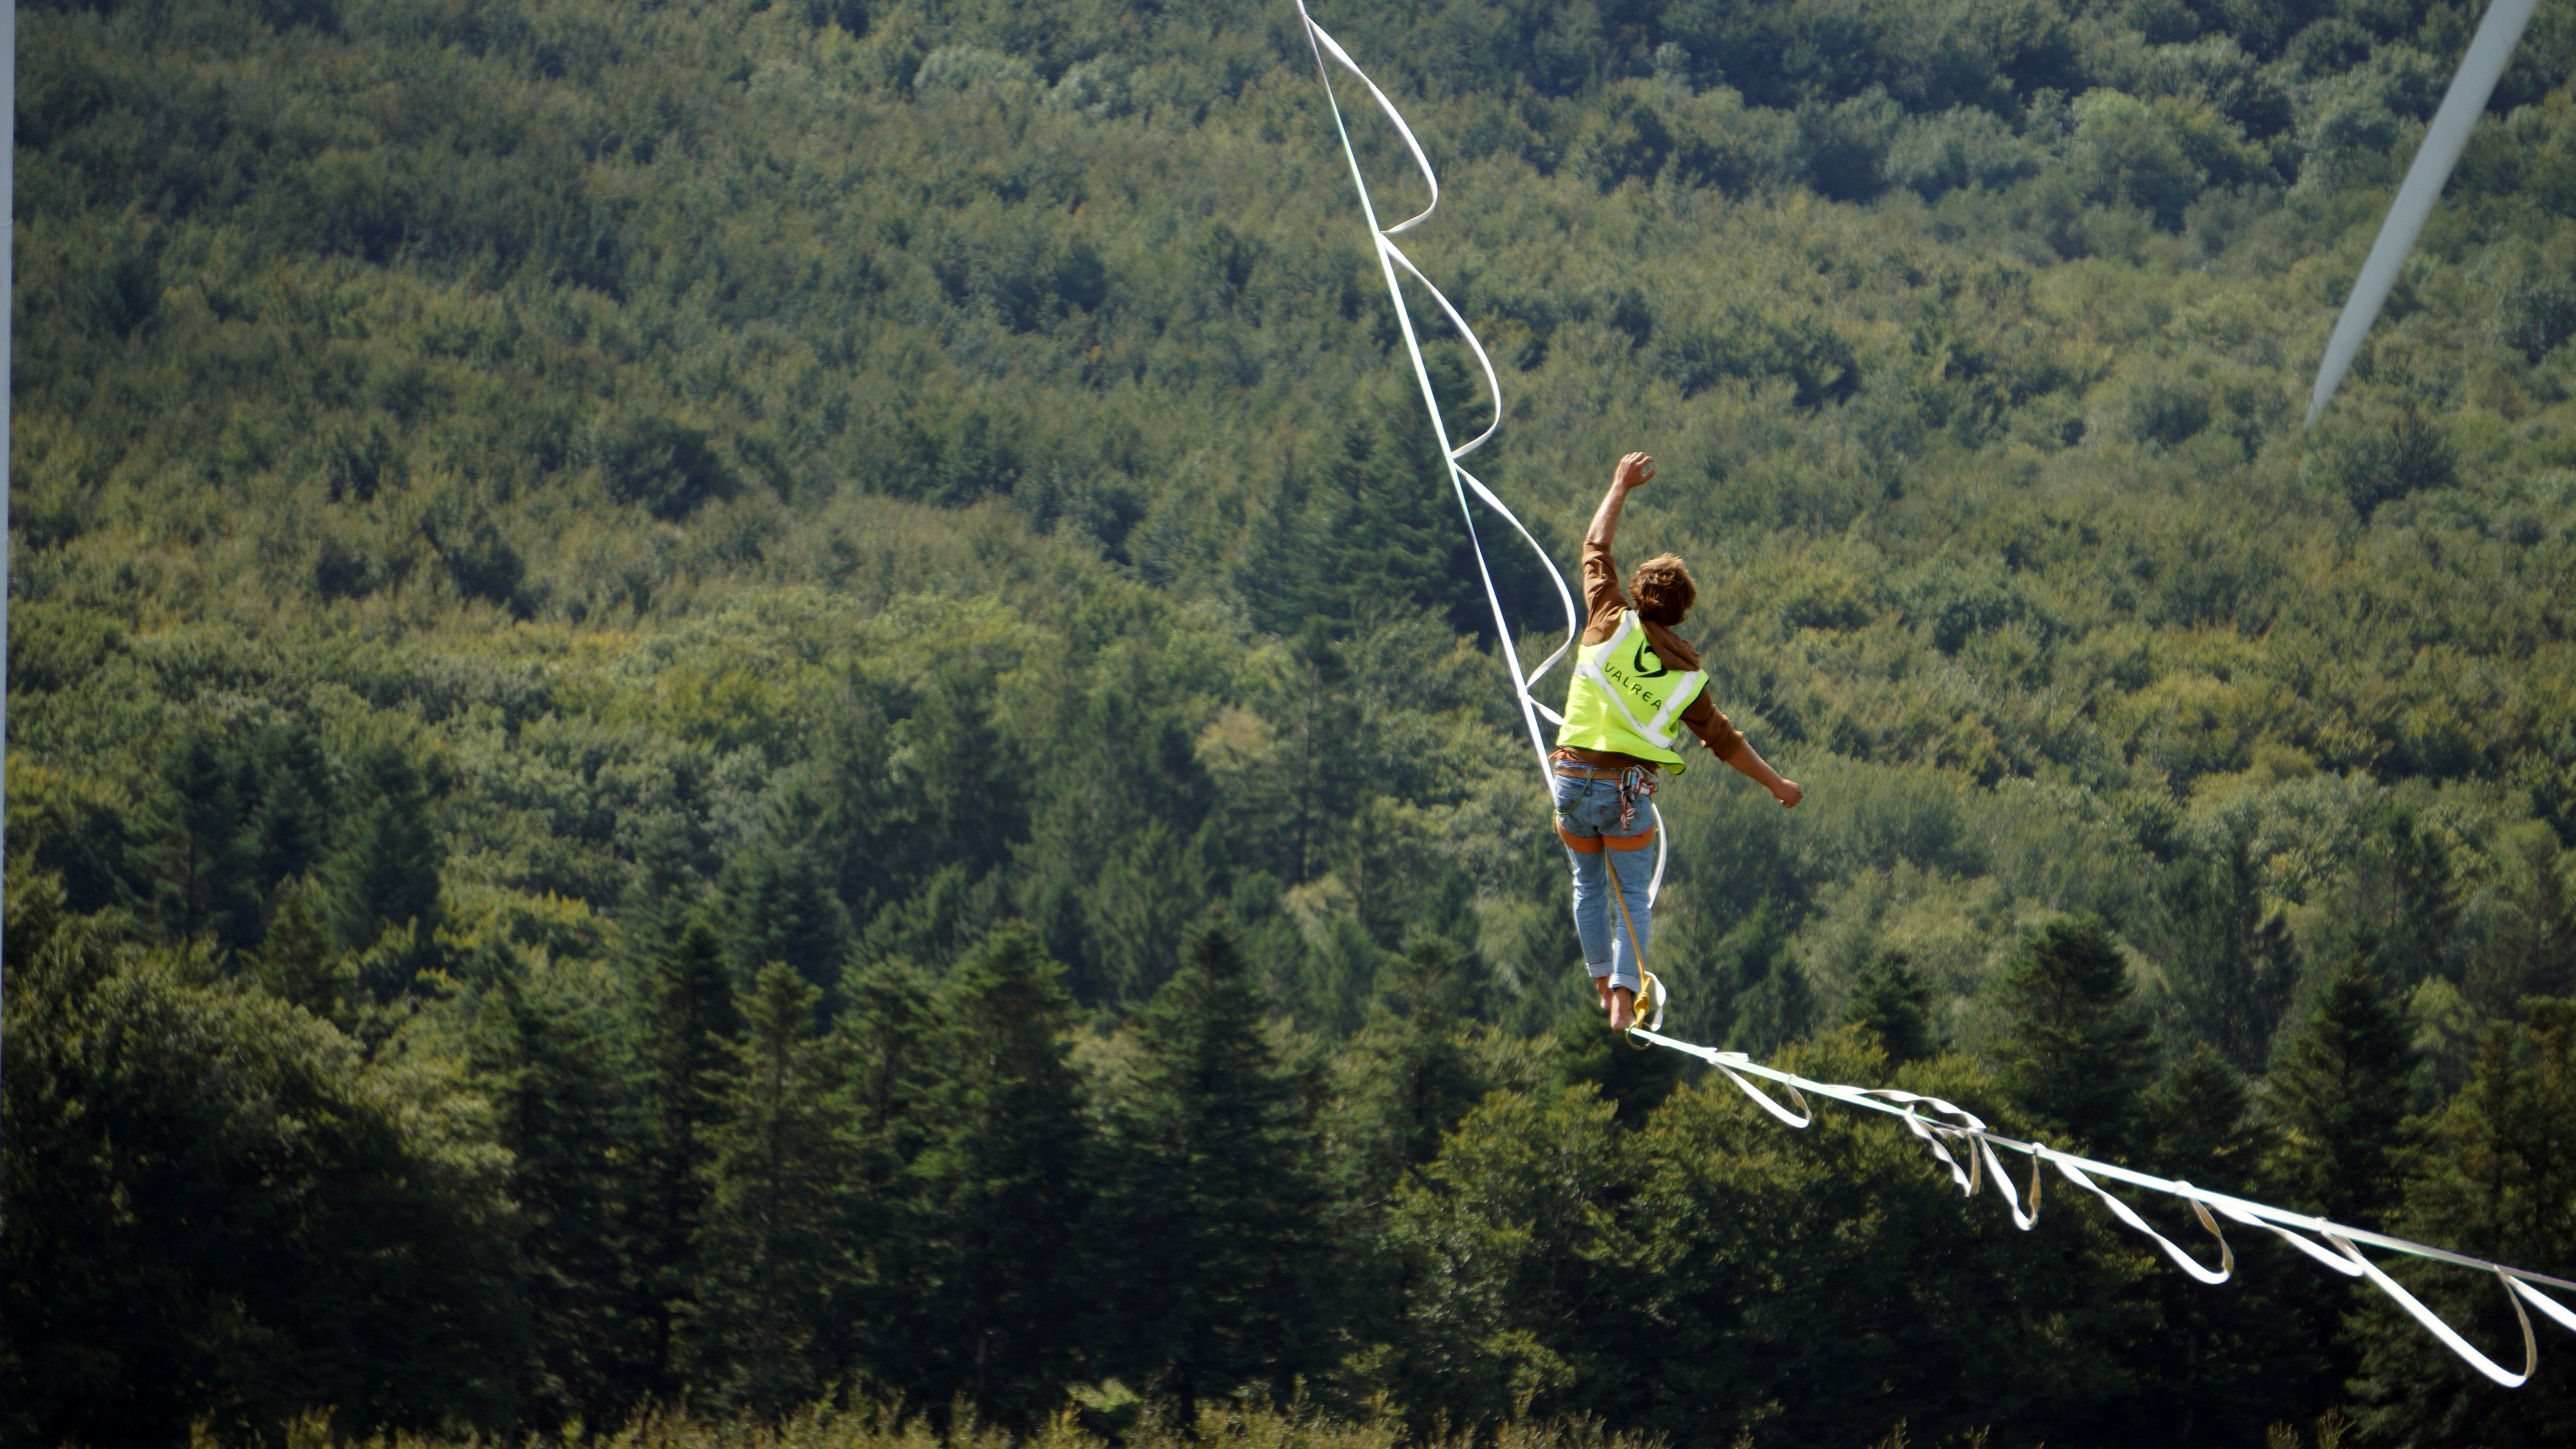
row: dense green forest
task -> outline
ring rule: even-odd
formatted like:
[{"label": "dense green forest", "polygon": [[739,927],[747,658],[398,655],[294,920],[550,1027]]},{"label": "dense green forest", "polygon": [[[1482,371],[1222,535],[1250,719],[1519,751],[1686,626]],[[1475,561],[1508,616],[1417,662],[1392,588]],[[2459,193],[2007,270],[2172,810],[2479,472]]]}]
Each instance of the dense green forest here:
[{"label": "dense green forest", "polygon": [[[333,1432],[604,1433],[658,1407],[768,1422],[835,1395],[888,1436],[1218,1434],[1595,1445],[2154,1444],[2576,1443],[2576,1345],[2546,1337],[2532,1386],[2495,1390],[2399,1314],[2274,1245],[2238,1242],[2239,1280],[2203,1290],[2066,1194],[2024,1235],[1877,1120],[1784,1131],[1668,1054],[1622,1050],[1587,1008],[1563,867],[1496,652],[1547,650],[1556,597],[1532,560],[1500,559],[1522,638],[1494,639],[1292,8],[1160,0],[102,0],[22,6],[17,96],[0,1433],[12,1445],[269,1441]],[[1496,351],[1506,422],[1480,467],[1563,564],[1619,452],[1658,455],[1621,546],[1691,559],[1716,697],[1810,798],[1793,814],[1713,766],[1665,792],[1675,849],[1655,939],[1680,1033],[1840,1080],[1931,1090],[2052,1143],[2552,1272],[2576,1270],[2576,100],[2576,6],[2545,3],[2352,379],[2314,431],[2299,416],[2323,337],[2478,14],[2442,0],[1415,0],[1317,12],[1403,104],[1444,176],[1440,217],[1407,241]],[[2396,1272],[2508,1361],[2514,1319],[2475,1273]],[[1357,138],[1389,205],[1420,199],[1391,131],[1364,117]],[[1461,349],[1432,355],[1458,418],[1487,406]]]}]

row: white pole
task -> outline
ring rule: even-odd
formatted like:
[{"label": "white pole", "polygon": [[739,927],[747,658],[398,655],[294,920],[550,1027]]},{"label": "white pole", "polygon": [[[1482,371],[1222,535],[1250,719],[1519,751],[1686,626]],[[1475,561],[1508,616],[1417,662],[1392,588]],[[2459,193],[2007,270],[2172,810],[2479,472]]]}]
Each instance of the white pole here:
[{"label": "white pole", "polygon": [[[8,510],[11,361],[10,303],[14,293],[14,151],[15,73],[15,4],[11,1],[0,19],[0,879],[5,879],[7,655],[10,532]],[[0,979],[5,979],[5,947],[0,947]]]},{"label": "white pole", "polygon": [[2328,343],[2313,389],[2305,425],[2312,426],[2332,398],[2391,289],[2535,9],[2537,0],[2493,0],[2402,184]]}]

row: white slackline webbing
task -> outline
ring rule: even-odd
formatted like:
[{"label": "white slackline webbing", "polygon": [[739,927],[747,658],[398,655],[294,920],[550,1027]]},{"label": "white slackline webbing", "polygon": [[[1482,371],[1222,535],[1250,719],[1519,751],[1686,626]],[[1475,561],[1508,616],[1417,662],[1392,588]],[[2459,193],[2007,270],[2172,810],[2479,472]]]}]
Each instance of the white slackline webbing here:
[{"label": "white slackline webbing", "polygon": [[[1412,368],[1465,522],[1481,582],[1495,625],[1498,650],[1508,667],[1518,704],[1544,780],[1552,789],[1549,743],[1539,718],[1561,726],[1561,716],[1531,693],[1537,681],[1578,645],[1580,622],[1568,584],[1553,560],[1507,505],[1461,463],[1498,431],[1503,416],[1497,372],[1480,340],[1456,308],[1392,240],[1428,219],[1439,204],[1440,185],[1421,145],[1391,100],[1307,11],[1303,0],[1294,0],[1317,60],[1327,99]],[[1513,633],[1481,544],[1470,493],[1512,527],[1544,565],[1564,607],[1566,640],[1534,669],[1525,672],[1519,662]],[[1382,227],[1332,82],[1333,63],[1348,71],[1368,92],[1401,139],[1431,195],[1423,211],[1391,227]],[[1398,274],[1398,268],[1422,286],[1475,357],[1485,379],[1493,411],[1490,425],[1464,444],[1452,446]],[[1669,820],[1658,810],[1657,857],[1647,896],[1650,906],[1659,892],[1669,848]]]},{"label": "white slackline webbing", "polygon": [[[1641,1028],[1630,1035],[1701,1059],[1713,1066],[1757,1105],[1788,1126],[1802,1128],[1814,1120],[1808,1094],[1896,1116],[1924,1142],[1966,1195],[1975,1195],[1982,1177],[1991,1177],[2018,1227],[2027,1231],[2038,1221],[2041,1160],[2100,1199],[2121,1222],[2151,1238],[2175,1264],[2204,1284],[2227,1282],[2235,1262],[2216,1217],[2270,1231],[2317,1262],[2345,1276],[2365,1278],[2483,1375],[2508,1389],[2525,1383],[2536,1365],[2536,1346],[2525,1302],[2570,1330],[2576,1330],[2576,1311],[2542,1293],[2537,1285],[2576,1291],[2574,1282],[2324,1220],[2002,1136],[1955,1104],[1909,1092],[1824,1083],[1757,1064],[1741,1053],[1718,1051]],[[2501,1280],[2521,1325],[2526,1362],[2520,1373],[2508,1370],[2479,1350],[2357,1250],[2356,1244],[2492,1272]],[[2182,1198],[2218,1244],[2219,1266],[2210,1269],[2153,1228],[2095,1178]],[[2035,1159],[2027,1212],[1996,1150],[2022,1153]],[[1747,1078],[1776,1081],[1797,1106],[1793,1112]],[[1961,1146],[1968,1163],[1963,1167],[1952,1146]]]},{"label": "white slackline webbing", "polygon": [[2535,10],[2537,0],[2492,0],[2394,201],[2329,340],[2314,386],[2305,422],[2311,427],[2330,401],[2382,306]]}]

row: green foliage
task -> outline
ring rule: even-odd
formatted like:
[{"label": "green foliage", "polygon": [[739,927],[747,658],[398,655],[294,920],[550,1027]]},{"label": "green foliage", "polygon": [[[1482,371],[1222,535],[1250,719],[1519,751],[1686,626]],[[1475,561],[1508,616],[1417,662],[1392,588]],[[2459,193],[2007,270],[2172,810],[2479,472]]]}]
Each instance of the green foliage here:
[{"label": "green foliage", "polygon": [[[220,1215],[310,1188],[323,1227],[237,1260],[163,1232],[75,1319],[10,1317],[11,1437],[132,1436],[69,1417],[132,1329],[174,1343],[132,1413],[269,1435],[296,1409],[336,1401],[353,1424],[544,1432],[682,1398],[770,1414],[850,1376],[1042,1435],[1070,1385],[1115,1373],[1205,1403],[1290,1380],[1422,1430],[1566,1409],[1699,1442],[1916,1438],[2243,1439],[2343,1396],[2331,1340],[2340,1297],[2168,1294],[2085,1228],[1965,1237],[1900,1140],[1819,1125],[1806,1158],[1592,1014],[1500,664],[1475,569],[1319,116],[1309,53],[1279,12],[822,0],[759,10],[136,0],[22,16],[12,426],[11,885],[60,880],[59,922],[170,1061],[107,1092],[121,1154],[11,1217],[10,1252],[164,1220],[162,1141],[266,1142],[264,1117],[188,1094],[246,1071],[344,1105]],[[2391,1211],[2396,1113],[2447,1110],[2487,1029],[2568,988],[2576,687],[2564,588],[2576,537],[2568,28],[2542,14],[2350,382],[2314,434],[2296,427],[2308,366],[2470,21],[2452,9],[2151,0],[2082,13],[2040,0],[1457,6],[1323,15],[1400,98],[1448,187],[1421,259],[1493,347],[1509,414],[1474,462],[1560,560],[1611,457],[1644,445],[1665,461],[1622,542],[1691,559],[1718,700],[1811,795],[1793,815],[1711,767],[1665,789],[1675,847],[1656,938],[1684,1033],[1766,1053],[1853,1019],[1900,1064],[1839,1038],[1813,1060],[1991,1105],[1993,1060],[2030,1119],[2213,1181],[2259,1158],[2267,1190]],[[95,1126],[72,1111],[102,1021],[21,997],[12,924],[10,1174]],[[1484,380],[1412,296],[1452,441],[1483,429]],[[1555,593],[1481,505],[1474,516],[1516,627],[1551,620]],[[76,1295],[114,1242],[11,1269],[11,1293]],[[1388,208],[1411,199],[1393,138],[1362,114],[1354,138]],[[1789,1326],[1815,1321],[1845,1356],[1806,1358]],[[1010,1285],[968,1311],[927,1281]],[[2382,1002],[2325,969],[2360,956]],[[1221,911],[1232,951],[1189,959]],[[2132,1014],[2175,1054],[2159,1080]],[[418,1371],[374,1374],[405,1333]]]},{"label": "green foliage", "polygon": [[705,1133],[707,1194],[691,1247],[698,1261],[677,1350],[690,1383],[717,1404],[774,1416],[818,1397],[832,1375],[828,1350],[833,1311],[851,1276],[842,1165],[849,1110],[827,1042],[817,1033],[820,993],[783,961],[765,965],[740,1001],[744,1035],[736,1042],[719,1123]]},{"label": "green foliage", "polygon": [[278,999],[225,989],[194,956],[121,947],[97,922],[65,915],[58,884],[20,877],[9,890],[6,1018],[9,1229],[5,1241],[10,1437],[30,1443],[180,1441],[200,1419],[235,1437],[263,1432],[303,1409],[329,1405],[347,1430],[432,1429],[461,1422],[495,1430],[517,1420],[515,1372],[529,1332],[515,1295],[505,1166],[474,1099],[453,1071],[391,1055],[371,1063],[333,1027]]},{"label": "green foliage", "polygon": [[2389,1171],[2389,1154],[2402,1145],[2412,1056],[2402,1020],[2376,980],[2358,960],[2346,959],[2329,976],[2307,1022],[2288,1041],[2267,1082],[2283,1132],[2274,1178],[2312,1211],[2341,1222],[2379,1221],[2394,1204],[2397,1181]]},{"label": "green foliage", "polygon": [[2213,1043],[2238,1070],[2259,1070],[2297,979],[2296,947],[2285,916],[2267,911],[2261,879],[2244,833],[2230,833],[2215,859],[2188,855],[2167,865],[2156,891],[2166,919],[2165,951],[2175,1005],[2162,1034],[2176,1045],[2194,1041]]},{"label": "green foliage", "polygon": [[1888,951],[1873,960],[1854,986],[1846,1019],[1874,1039],[1891,1063],[1900,1064],[1933,1056],[1935,1046],[1927,1013],[1932,991],[1904,951]]},{"label": "green foliage", "polygon": [[1100,1291],[1113,1341],[1101,1358],[1114,1370],[1164,1384],[1189,1418],[1200,1399],[1258,1382],[1284,1393],[1296,1375],[1321,1367],[1329,1281],[1321,1277],[1322,1197],[1308,1105],[1260,1030],[1259,991],[1229,936],[1221,929],[1202,934],[1183,969],[1161,988],[1136,1025],[1134,1083],[1110,1116],[1094,1252],[1114,1265]]},{"label": "green foliage", "polygon": [[[523,1423],[608,1422],[633,1402],[642,1386],[639,1324],[632,1290],[635,1246],[629,1160],[636,1138],[627,1097],[626,1068],[602,1004],[581,994],[597,980],[568,967],[547,971],[524,984],[507,974],[490,995],[468,1058],[492,1103],[499,1143],[510,1152],[509,1194],[518,1208],[521,1287],[530,1342],[520,1391]],[[287,930],[283,915],[268,944],[273,950]]]},{"label": "green foliage", "polygon": [[[2161,1273],[2141,1285],[2159,1308],[2166,1327],[2156,1347],[2161,1361],[2150,1372],[2171,1391],[2167,1411],[2186,1435],[2250,1443],[2270,1425],[2297,1418],[2313,1403],[2330,1400],[2337,1390],[2325,1378],[2327,1354],[2320,1352],[2331,1328],[2317,1308],[2332,1299],[2306,1262],[2275,1241],[2249,1242],[2242,1232],[2229,1238],[2238,1266],[2225,1299],[2205,1295],[2188,1279]],[[2140,1099],[2140,1155],[2149,1170],[2183,1175],[2192,1182],[2222,1191],[2261,1192],[2273,1127],[2257,1110],[2246,1080],[2214,1046],[2204,1041],[2176,1059]]]},{"label": "green foliage", "polygon": [[[634,1188],[637,1312],[645,1327],[644,1361],[648,1394],[666,1398],[683,1383],[676,1333],[700,1275],[720,1126],[727,1121],[727,1093],[745,1027],[714,931],[701,921],[690,921],[670,941],[650,943],[639,990],[642,1008],[638,1031],[639,1129]],[[774,1034],[789,1029],[774,1002],[768,1023]],[[773,1040],[777,1051],[790,1051],[792,1039]]]},{"label": "green foliage", "polygon": [[2079,917],[2050,920],[2029,938],[1997,981],[2013,1026],[1997,1054],[2005,1087],[2025,1111],[2071,1137],[2075,1151],[2122,1156],[2134,1147],[2139,1094],[2145,1085],[2153,1056],[2151,1029],[2134,1011],[2127,964],[2108,930],[2099,921]]},{"label": "green foliage", "polygon": [[907,1377],[932,1402],[958,1398],[975,1406],[977,1421],[1027,1429],[1053,1413],[1084,1355],[1062,1326],[1080,1316],[1090,1299],[1076,1250],[1088,1200],[1089,1124],[1080,1079],[1068,1057],[1075,1012],[1058,964],[1046,958],[1033,930],[1016,922],[999,929],[962,962],[940,997],[941,1020],[933,1035],[940,1075],[920,1106],[926,1140],[913,1166],[918,1257],[912,1265],[917,1339]]},{"label": "green foliage", "polygon": [[1379,1369],[1398,1399],[1419,1415],[1478,1425],[1496,1423],[1568,1388],[1605,1348],[1583,1309],[1605,1304],[1619,1262],[1632,1254],[1608,1208],[1629,1190],[1635,1159],[1620,1149],[1629,1137],[1610,1129],[1611,1106],[1580,1086],[1547,1093],[1499,1095],[1465,1119],[1437,1161],[1399,1188],[1386,1225],[1390,1241],[1412,1268],[1403,1336]]},{"label": "green foliage", "polygon": [[[2426,1141],[2408,1153],[2399,1231],[2430,1235],[2472,1253],[2510,1262],[2564,1262],[2576,1248],[2576,1190],[2566,1136],[2576,1105],[2576,1001],[2553,999],[2532,1002],[2529,1026],[2519,1031],[2500,1026],[2488,1037],[2471,1083],[2429,1123]],[[2433,1352],[2444,1352],[2404,1326],[2394,1305],[2372,1304],[2351,1320],[2363,1347],[2363,1431],[2393,1439],[2456,1438],[2512,1446],[2547,1444],[2570,1392],[2568,1371],[2544,1358],[2521,1398],[2506,1404]],[[2486,1274],[2437,1271],[2429,1263],[2421,1270],[2400,1268],[2400,1281],[2513,1370],[2511,1344],[2518,1335],[2513,1315]]]}]

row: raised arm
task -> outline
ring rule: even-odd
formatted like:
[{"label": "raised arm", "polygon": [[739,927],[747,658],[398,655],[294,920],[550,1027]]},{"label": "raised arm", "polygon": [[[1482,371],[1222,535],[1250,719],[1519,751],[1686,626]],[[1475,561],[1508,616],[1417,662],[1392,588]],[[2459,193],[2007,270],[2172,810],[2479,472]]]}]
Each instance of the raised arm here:
[{"label": "raised arm", "polygon": [[1612,545],[1625,497],[1630,491],[1643,486],[1655,476],[1653,460],[1643,452],[1629,452],[1620,460],[1609,488],[1597,510],[1586,536],[1586,542],[1607,549]]},{"label": "raised arm", "polygon": [[1786,808],[1794,808],[1803,799],[1803,789],[1799,784],[1780,776],[1747,741],[1726,758],[1726,763],[1767,790]]}]

